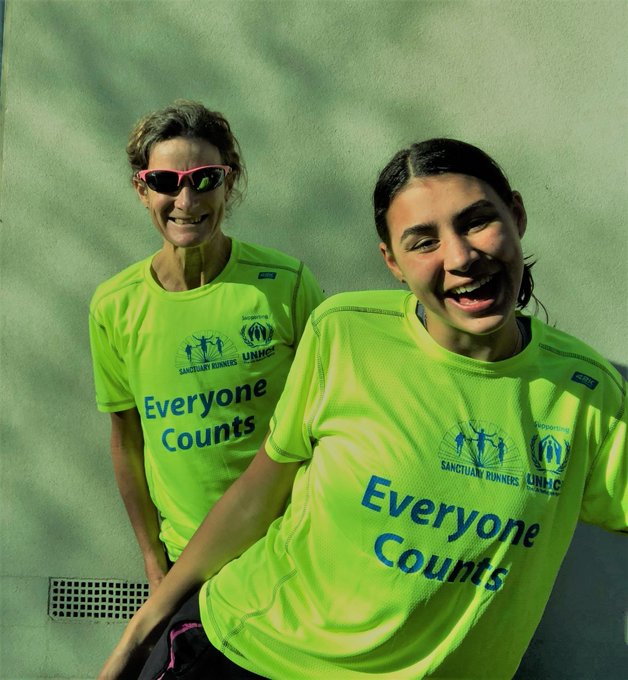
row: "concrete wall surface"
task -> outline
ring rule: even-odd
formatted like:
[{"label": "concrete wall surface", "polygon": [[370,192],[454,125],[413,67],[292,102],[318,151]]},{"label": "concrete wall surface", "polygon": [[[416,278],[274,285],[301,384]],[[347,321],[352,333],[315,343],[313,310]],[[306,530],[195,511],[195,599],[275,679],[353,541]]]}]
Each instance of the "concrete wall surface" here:
[{"label": "concrete wall surface", "polygon": [[[130,186],[124,151],[128,131],[138,117],[179,97],[198,99],[227,115],[240,141],[249,173],[248,195],[224,226],[236,238],[278,247],[307,261],[328,294],[345,290],[395,287],[378,253],[369,200],[377,172],[400,146],[431,136],[456,136],[483,147],[501,163],[525,199],[529,220],[524,249],[536,258],[536,289],[554,324],[592,344],[622,370],[628,365],[627,106],[626,38],[628,3],[617,0],[6,0],[1,88],[2,158],[0,185],[2,243],[1,466],[0,679],[92,678],[123,629],[120,623],[57,621],[47,616],[50,577],[143,579],[142,563],[114,482],[108,451],[108,418],[95,410],[87,329],[87,306],[97,284],[161,246]],[[623,538],[583,525],[578,530],[542,622],[517,678],[620,679],[626,675],[625,611],[627,551]]]}]

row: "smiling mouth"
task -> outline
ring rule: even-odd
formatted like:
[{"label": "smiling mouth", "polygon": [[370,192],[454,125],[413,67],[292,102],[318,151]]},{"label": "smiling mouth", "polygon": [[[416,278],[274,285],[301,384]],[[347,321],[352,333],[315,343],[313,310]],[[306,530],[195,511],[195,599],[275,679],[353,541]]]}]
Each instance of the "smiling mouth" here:
[{"label": "smiling mouth", "polygon": [[203,215],[195,219],[187,217],[183,218],[178,218],[170,217],[169,220],[175,224],[180,225],[195,225],[200,223],[206,219],[208,215]]},{"label": "smiling mouth", "polygon": [[490,274],[480,278],[468,284],[451,289],[445,293],[445,297],[451,299],[461,305],[472,305],[479,302],[485,301],[487,302],[496,299],[499,291],[499,277],[495,274]]}]

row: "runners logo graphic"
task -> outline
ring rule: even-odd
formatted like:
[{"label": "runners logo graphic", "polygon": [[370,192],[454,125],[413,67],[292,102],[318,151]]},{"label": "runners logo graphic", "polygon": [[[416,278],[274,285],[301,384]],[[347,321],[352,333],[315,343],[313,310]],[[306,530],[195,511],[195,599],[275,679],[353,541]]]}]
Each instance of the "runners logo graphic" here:
[{"label": "runners logo graphic", "polygon": [[471,420],[464,422],[459,422],[447,432],[441,441],[439,452],[441,459],[441,469],[469,476],[519,487],[519,477],[514,475],[520,472],[519,452],[511,437],[494,423],[477,420]]},{"label": "runners logo graphic", "polygon": [[204,330],[186,337],[179,345],[175,360],[175,364],[181,374],[191,373],[229,366],[237,365],[237,349],[231,339],[225,335],[213,330]]},{"label": "runners logo graphic", "polygon": [[264,347],[269,345],[273,337],[273,327],[268,323],[261,323],[257,321],[241,327],[240,334],[246,345],[252,348]]}]

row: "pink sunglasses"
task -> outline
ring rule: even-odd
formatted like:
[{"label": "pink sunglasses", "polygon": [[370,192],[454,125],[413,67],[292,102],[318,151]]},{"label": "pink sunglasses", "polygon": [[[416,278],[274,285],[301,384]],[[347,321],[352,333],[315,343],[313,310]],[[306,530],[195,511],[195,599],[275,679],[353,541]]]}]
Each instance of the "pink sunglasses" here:
[{"label": "pink sunglasses", "polygon": [[166,170],[159,169],[143,170],[136,173],[136,177],[144,182],[152,190],[164,194],[177,194],[181,189],[183,177],[188,177],[192,188],[198,192],[207,192],[215,189],[221,185],[226,177],[232,170],[231,166],[221,165],[208,165],[191,169],[186,171]]}]

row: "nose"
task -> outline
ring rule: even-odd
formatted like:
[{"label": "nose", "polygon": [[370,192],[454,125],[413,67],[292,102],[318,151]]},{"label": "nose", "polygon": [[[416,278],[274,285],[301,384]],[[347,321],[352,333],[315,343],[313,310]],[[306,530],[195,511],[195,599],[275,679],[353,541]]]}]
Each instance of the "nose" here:
[{"label": "nose", "polygon": [[480,257],[479,253],[465,235],[457,234],[451,234],[441,245],[443,252],[444,269],[449,272],[467,272]]},{"label": "nose", "polygon": [[191,208],[195,206],[198,200],[198,194],[191,186],[187,180],[187,178],[184,178],[180,190],[175,199],[175,207],[183,211],[187,211]]}]

